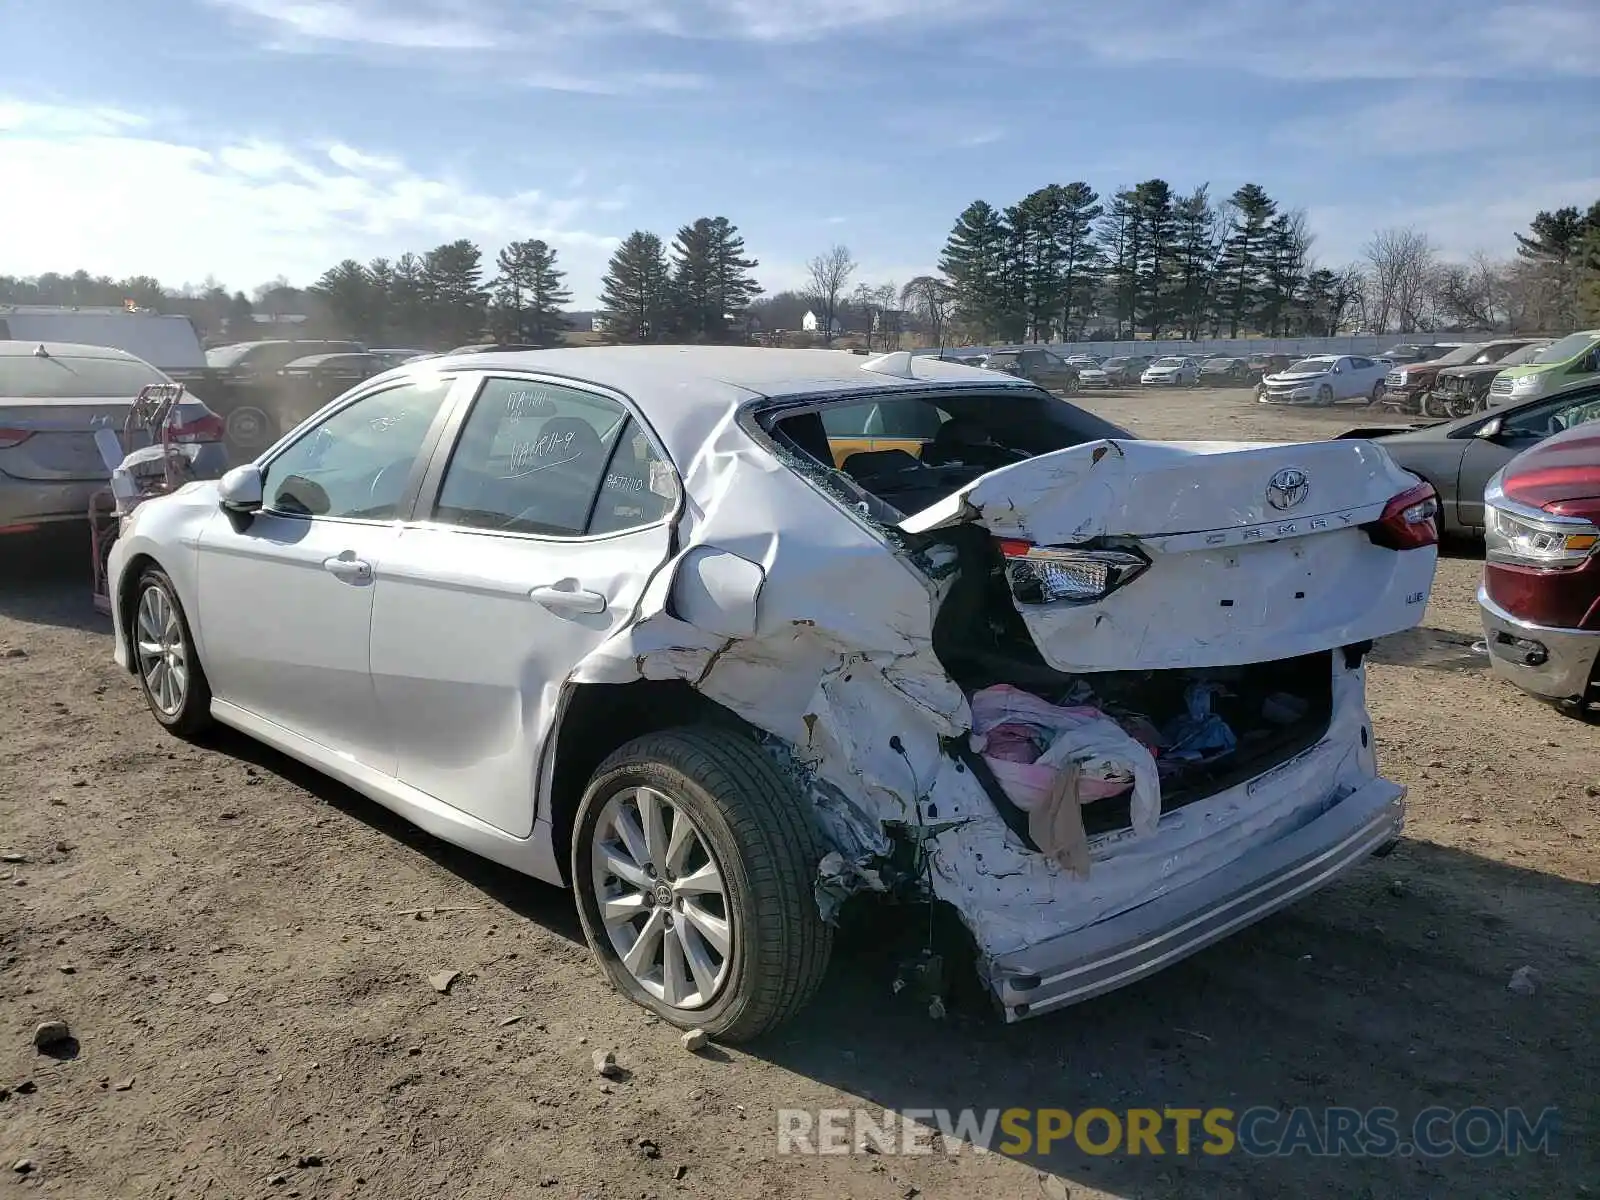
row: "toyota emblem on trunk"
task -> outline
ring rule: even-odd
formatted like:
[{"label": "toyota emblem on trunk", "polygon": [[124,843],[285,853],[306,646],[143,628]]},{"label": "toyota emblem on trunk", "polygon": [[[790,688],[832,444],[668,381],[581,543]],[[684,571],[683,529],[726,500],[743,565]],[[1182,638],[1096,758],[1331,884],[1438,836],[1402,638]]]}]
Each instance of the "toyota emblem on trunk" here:
[{"label": "toyota emblem on trunk", "polygon": [[1269,481],[1267,488],[1267,498],[1272,507],[1281,511],[1293,508],[1304,502],[1309,492],[1309,480],[1305,471],[1297,467],[1287,467],[1275,473]]}]

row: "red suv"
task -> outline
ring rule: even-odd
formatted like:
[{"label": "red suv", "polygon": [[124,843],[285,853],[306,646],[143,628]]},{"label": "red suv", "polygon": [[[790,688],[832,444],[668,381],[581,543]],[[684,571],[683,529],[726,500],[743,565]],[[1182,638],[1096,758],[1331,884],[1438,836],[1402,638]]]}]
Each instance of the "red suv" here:
[{"label": "red suv", "polygon": [[1513,459],[1490,481],[1485,495],[1486,561],[1479,599],[1493,670],[1530,693],[1556,702],[1569,712],[1590,719],[1600,718],[1600,518],[1600,420],[1592,420],[1556,434]]}]

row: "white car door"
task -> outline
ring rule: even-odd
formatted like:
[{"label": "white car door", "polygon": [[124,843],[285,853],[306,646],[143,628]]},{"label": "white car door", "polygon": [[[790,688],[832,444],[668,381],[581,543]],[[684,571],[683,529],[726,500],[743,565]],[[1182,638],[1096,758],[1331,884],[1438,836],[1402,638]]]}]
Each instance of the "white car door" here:
[{"label": "white car door", "polygon": [[668,559],[679,486],[667,460],[620,397],[572,383],[487,374],[471,404],[454,415],[422,486],[417,522],[403,528],[380,566],[372,620],[371,665],[376,693],[397,750],[396,776],[403,782],[505,833],[524,838],[532,832],[541,757],[565,680],[579,660],[629,620],[651,575]]},{"label": "white car door", "polygon": [[449,382],[435,377],[383,387],[339,408],[265,461],[262,509],[245,517],[219,511],[197,541],[198,613],[202,659],[214,697],[386,773],[393,771],[394,751],[376,705],[367,661],[375,577],[398,537],[398,521],[420,485],[428,451],[442,424]]}]

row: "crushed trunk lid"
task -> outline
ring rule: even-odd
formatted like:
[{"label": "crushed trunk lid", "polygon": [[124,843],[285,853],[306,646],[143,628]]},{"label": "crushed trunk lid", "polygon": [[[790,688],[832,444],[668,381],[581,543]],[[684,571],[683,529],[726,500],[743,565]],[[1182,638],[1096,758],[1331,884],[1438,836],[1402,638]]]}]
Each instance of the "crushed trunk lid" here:
[{"label": "crushed trunk lid", "polygon": [[1056,669],[1072,672],[1232,665],[1290,657],[1368,640],[1411,627],[1421,618],[1437,559],[1432,545],[1401,552],[1376,543],[1365,528],[1379,521],[1392,501],[1420,483],[1375,445],[1358,439],[1298,444],[1100,440],[1039,456],[989,472],[950,496],[901,522],[903,532],[922,535],[963,523],[976,523],[1000,540],[1009,563],[1030,548],[1079,547],[1143,558],[1147,566],[1108,571],[1109,591],[1092,599],[1015,602],[1042,657]]}]

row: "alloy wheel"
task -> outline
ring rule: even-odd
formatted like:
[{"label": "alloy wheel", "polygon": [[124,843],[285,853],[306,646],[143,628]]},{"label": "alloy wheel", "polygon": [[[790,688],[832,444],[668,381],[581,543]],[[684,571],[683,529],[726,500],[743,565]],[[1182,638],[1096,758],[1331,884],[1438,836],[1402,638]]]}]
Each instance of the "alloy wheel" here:
[{"label": "alloy wheel", "polygon": [[182,629],[175,606],[161,586],[146,586],[140,597],[136,618],[136,646],[141,676],[151,700],[164,715],[175,716],[183,706],[189,682],[189,668]]},{"label": "alloy wheel", "polygon": [[709,1006],[726,980],[734,955],[736,932],[723,873],[707,838],[684,809],[661,791],[642,786],[622,790],[602,810],[591,845],[593,886],[602,924],[622,966],[646,992],[676,1009],[693,1010]]}]

